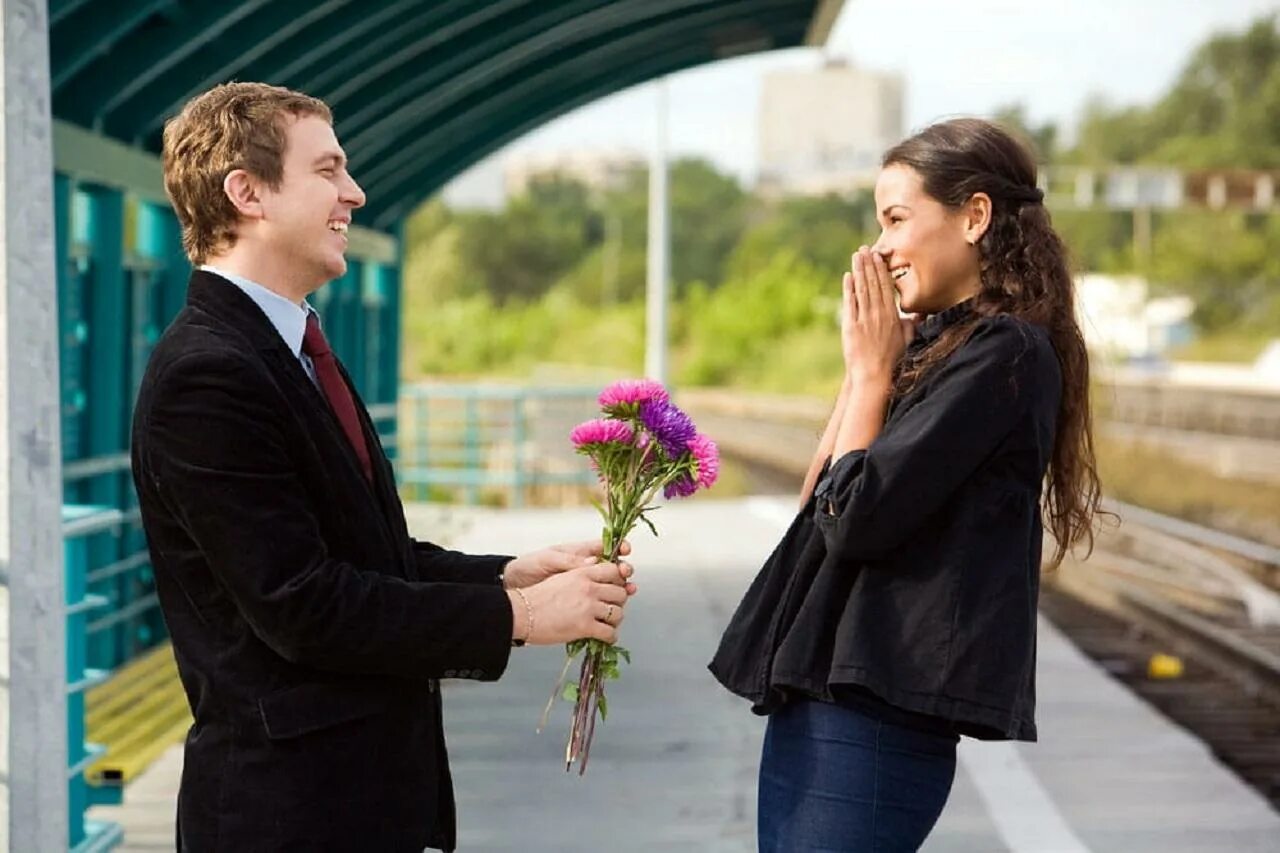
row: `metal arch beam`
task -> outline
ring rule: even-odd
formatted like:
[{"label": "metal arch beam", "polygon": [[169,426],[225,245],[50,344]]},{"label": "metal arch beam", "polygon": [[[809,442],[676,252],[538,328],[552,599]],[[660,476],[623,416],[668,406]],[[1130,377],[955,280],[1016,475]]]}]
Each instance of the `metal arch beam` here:
[{"label": "metal arch beam", "polygon": [[[641,44],[626,64],[618,63],[624,72],[608,77],[578,73],[583,65],[591,66],[591,57],[539,75],[526,86],[514,87],[509,97],[487,101],[483,113],[461,116],[406,147],[393,168],[384,169],[365,185],[372,202],[368,212],[377,227],[388,228],[434,191],[448,177],[535,126],[605,94],[666,74],[718,58],[714,48],[703,43],[684,50],[672,49],[654,54],[650,45]],[[808,16],[786,16],[784,11],[772,19],[768,30],[783,44],[799,44],[808,24]],[[500,124],[503,115],[509,115],[497,101],[523,102],[525,116],[503,129]],[[542,78],[553,74],[574,81],[573,86],[545,87]],[[476,125],[485,125],[485,132],[476,132]],[[727,18],[725,22],[750,20]],[[549,93],[537,99],[538,92]],[[476,139],[487,140],[475,145]]]},{"label": "metal arch beam", "polygon": [[810,25],[806,32],[804,44],[813,47],[819,47],[825,45],[846,0],[818,0],[814,10]]},{"label": "metal arch beam", "polygon": [[[375,133],[382,120],[395,113],[422,92],[444,83],[453,83],[455,76],[484,65],[517,46],[537,38],[544,32],[570,19],[577,21],[579,12],[600,8],[598,0],[564,0],[550,5],[550,8],[515,25],[493,32],[476,30],[465,39],[455,38],[450,44],[448,53],[441,62],[420,64],[412,61],[420,51],[415,49],[405,54],[389,73],[375,79],[350,99],[361,106],[343,116],[338,129],[350,147],[357,150],[363,143],[362,139],[370,129]],[[608,14],[621,14],[605,8]]]},{"label": "metal arch beam", "polygon": [[49,0],[48,25],[51,28],[87,4],[91,0]]},{"label": "metal arch beam", "polygon": [[[235,72],[239,79],[263,81],[285,86],[316,96],[323,96],[323,90],[317,87],[315,78],[333,74],[340,76],[343,72],[363,67],[384,53],[388,43],[405,39],[406,29],[411,36],[420,27],[433,27],[448,19],[448,3],[441,3],[436,0],[401,0],[363,17],[359,22],[334,33],[312,49],[300,35],[286,44],[285,49],[259,57],[255,62]],[[388,19],[426,3],[429,7],[421,14],[412,17],[411,26],[389,29],[385,26]],[[155,130],[134,141],[149,150],[158,152],[163,144],[160,132]],[[371,25],[374,37],[361,42],[359,37],[369,35]],[[352,6],[353,14],[368,9]],[[274,67],[278,56],[284,67]]]},{"label": "metal arch beam", "polygon": [[[387,228],[400,221],[431,195],[451,176],[460,172],[489,154],[544,123],[612,92],[704,63],[712,58],[701,45],[684,52],[664,53],[648,61],[629,66],[625,74],[609,79],[595,78],[588,80],[564,99],[546,100],[543,109],[535,110],[518,123],[488,138],[485,144],[478,146],[458,146],[446,149],[446,155],[423,163],[422,167],[395,185],[402,190],[381,205],[371,206],[370,212],[374,222],[383,222]],[[789,31],[783,30],[779,34],[794,35],[796,45],[807,24],[796,23]]]},{"label": "metal arch beam", "polygon": [[109,51],[113,45],[137,28],[152,15],[168,7],[177,5],[177,0],[140,0],[125,8],[99,3],[91,6],[61,29],[52,30],[50,36],[53,61],[51,72],[52,89],[56,92],[101,55]]},{"label": "metal arch beam", "polygon": [[[542,32],[484,60],[451,78],[447,86],[406,102],[348,141],[355,174],[363,174],[367,163],[378,163],[372,170],[376,174],[387,165],[408,126],[445,122],[456,111],[466,112],[470,104],[491,97],[501,100],[512,87],[520,87],[523,75],[533,68],[555,68],[574,61],[585,51],[596,60],[599,68],[617,67],[613,52],[628,50],[627,46],[646,42],[650,50],[656,42],[655,29],[671,35],[674,44],[699,25],[714,25],[728,16],[735,16],[734,7],[745,8],[747,15],[769,6],[795,6],[795,0],[753,0],[729,4],[712,0],[657,0],[631,6],[631,15],[624,17],[616,13],[583,15],[556,28]],[[431,69],[425,69],[420,76],[431,76]],[[583,70],[590,76],[590,66]]]},{"label": "metal arch beam", "polygon": [[272,83],[298,88],[292,81],[311,67],[328,65],[334,55],[384,29],[401,17],[412,17],[415,9],[432,0],[393,0],[372,11],[365,5],[348,7],[341,12],[313,24],[273,52],[260,57],[237,70],[242,79]]},{"label": "metal arch beam", "polygon": [[313,5],[301,14],[286,5],[270,4],[244,22],[244,26],[267,34],[247,45],[228,39],[220,39],[185,62],[182,75],[173,74],[156,80],[154,84],[136,93],[127,104],[120,105],[111,119],[111,128],[119,128],[121,134],[130,133],[137,139],[144,139],[162,127],[166,119],[180,109],[187,99],[223,81],[234,78],[238,69],[287,43],[308,26],[325,20],[352,4],[350,0],[327,0]]},{"label": "metal arch beam", "polygon": [[356,215],[362,219],[372,215],[367,227],[374,228],[373,222],[384,222],[387,229],[412,212],[415,207],[434,193],[451,177],[528,132],[555,118],[617,90],[700,64],[706,60],[705,52],[700,47],[685,54],[664,54],[661,60],[634,66],[620,78],[606,82],[596,78],[586,90],[569,96],[544,112],[531,115],[479,145],[447,149],[446,156],[425,161],[418,170],[407,175],[380,198],[366,190],[373,202]]},{"label": "metal arch beam", "polygon": [[302,84],[303,90],[322,98],[337,108],[353,86],[369,78],[371,69],[383,68],[389,56],[398,56],[418,45],[429,47],[443,44],[450,38],[462,37],[472,28],[483,26],[492,20],[519,11],[529,0],[495,0],[478,9],[473,7],[466,15],[454,16],[449,14],[449,4],[443,4],[432,10],[434,14],[398,31],[389,33],[365,46],[358,52],[304,80]]},{"label": "metal arch beam", "polygon": [[232,4],[210,4],[184,18],[168,33],[136,31],[116,44],[111,53],[88,66],[81,74],[82,81],[60,99],[55,98],[55,115],[93,129],[101,129],[116,107],[163,75],[174,72],[175,67],[233,26],[267,4],[269,0],[240,0]]},{"label": "metal arch beam", "polygon": [[[598,68],[624,68],[624,62],[642,59],[660,44],[664,50],[693,38],[706,43],[708,59],[716,57],[715,30],[738,24],[752,26],[752,33],[765,36],[772,32],[772,26],[762,26],[762,15],[779,24],[796,18],[796,0],[742,0],[685,14],[675,14],[644,29],[618,39],[613,33],[594,33],[586,43],[561,44],[554,63],[542,59],[543,69],[532,75],[526,76],[528,57],[499,69],[502,75],[480,74],[479,85],[470,86],[452,85],[435,98],[423,100],[407,106],[397,114],[396,131],[383,134],[384,144],[373,150],[352,146],[353,173],[367,182],[371,190],[426,150],[437,147],[444,128],[455,126],[470,114],[496,113],[503,109],[519,109],[520,102],[544,87],[554,93],[560,80],[600,77]],[[408,146],[402,144],[404,139],[417,140]],[[359,165],[373,161],[377,164],[368,168]]]}]

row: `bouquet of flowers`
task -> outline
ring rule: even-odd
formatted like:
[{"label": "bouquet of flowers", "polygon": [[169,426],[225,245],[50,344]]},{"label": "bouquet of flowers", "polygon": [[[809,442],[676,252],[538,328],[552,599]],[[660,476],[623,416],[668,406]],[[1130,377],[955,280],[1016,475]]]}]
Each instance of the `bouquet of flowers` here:
[{"label": "bouquet of flowers", "polygon": [[[623,380],[604,388],[598,399],[604,417],[584,422],[573,429],[570,438],[579,453],[589,457],[603,487],[605,503],[594,503],[602,515],[604,552],[608,562],[616,562],[622,542],[638,522],[643,522],[657,536],[657,530],[646,514],[657,507],[650,504],[660,488],[666,498],[685,497],[713,485],[720,469],[716,443],[698,432],[689,416],[673,404],[661,383],[651,380]],[[562,685],[564,698],[575,705],[566,752],[566,772],[580,759],[579,774],[585,773],[597,715],[607,718],[606,681],[619,677],[619,658],[631,662],[627,649],[595,640],[580,640],[566,645],[567,659],[559,681],[543,715],[543,726]],[[571,664],[582,655],[578,682],[564,685]]]}]

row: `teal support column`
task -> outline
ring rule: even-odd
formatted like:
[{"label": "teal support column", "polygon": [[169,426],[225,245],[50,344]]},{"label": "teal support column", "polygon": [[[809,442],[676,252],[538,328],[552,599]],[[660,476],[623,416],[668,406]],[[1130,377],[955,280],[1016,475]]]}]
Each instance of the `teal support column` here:
[{"label": "teal support column", "polygon": [[366,359],[367,304],[365,300],[364,283],[365,261],[350,259],[344,281],[344,288],[346,299],[343,319],[347,337],[342,357],[355,382],[357,390],[367,403],[372,403],[370,373]]},{"label": "teal support column", "polygon": [[[358,273],[361,263],[356,260],[349,260],[347,273],[337,282],[338,305],[335,314],[334,321],[338,335],[338,343],[335,348],[344,364],[353,364],[358,365],[360,320],[358,316],[361,308]],[[355,377],[357,391],[363,393],[363,371],[357,366]]]},{"label": "teal support column", "polygon": [[192,268],[183,248],[181,226],[175,214],[166,206],[156,205],[156,209],[161,211],[159,221],[164,234],[163,243],[165,250],[165,275],[163,315],[166,328],[186,303],[187,287]]},{"label": "teal support column", "polygon": [[[117,456],[128,449],[126,426],[131,409],[125,328],[130,314],[125,283],[125,196],[119,189],[93,186],[84,187],[88,268],[86,277],[88,314],[88,392],[86,457],[93,458]],[[103,629],[105,640],[91,636],[91,655],[106,653],[107,659],[90,659],[90,665],[109,669],[130,657],[137,646],[126,619]],[[128,470],[113,469],[88,478],[84,496],[87,503],[119,509],[126,505]],[[88,541],[89,571],[119,561],[123,555],[119,530],[96,533]],[[127,608],[135,599],[134,579],[125,575],[117,575],[92,585],[91,592],[107,596],[116,610]]]},{"label": "teal support column", "polygon": [[[396,249],[394,262],[380,265],[378,273],[384,298],[383,320],[380,337],[380,354],[378,366],[381,386],[384,390],[383,402],[397,404],[400,396],[399,384],[401,353],[400,347],[402,324],[401,310],[402,300],[402,281],[401,272],[403,268],[405,230],[403,220],[396,228]],[[393,439],[391,446],[398,449],[398,422],[393,422],[388,428]]]},{"label": "teal support column", "polygon": [[[166,204],[139,200],[134,233],[134,252],[136,256],[130,280],[132,314],[129,326],[130,342],[129,352],[131,381],[128,400],[131,409],[152,351],[176,310],[177,298],[184,298],[188,265],[180,249],[180,238],[176,219]],[[146,550],[146,537],[138,517],[123,526],[122,556],[134,567],[122,573],[129,581],[131,600],[153,600],[156,594],[154,576]],[[135,623],[128,627],[135,652],[159,642],[167,633],[159,607],[149,607],[139,612]],[[126,488],[124,509],[133,519],[138,501],[132,488]],[[126,423],[126,444],[130,434]]]},{"label": "teal support column", "polygon": [[381,264],[370,262],[363,266],[361,280],[362,323],[363,347],[363,369],[366,373],[365,400],[371,404],[380,404],[388,402],[388,387],[382,374],[383,354],[386,344],[384,333],[387,313],[386,296]]},{"label": "teal support column", "polygon": [[139,202],[137,206],[134,249],[137,259],[130,276],[129,370],[130,380],[128,397],[131,404],[134,400],[151,353],[168,321],[168,262],[171,251],[167,241],[170,236],[164,218],[169,215],[165,208],[150,202]]},{"label": "teal support column", "polygon": [[403,319],[401,315],[403,300],[402,289],[403,285],[402,272],[404,267],[405,245],[405,228],[403,221],[396,228],[396,254],[394,264],[382,268],[387,298],[387,321],[382,332],[385,336],[384,359],[381,369],[389,390],[389,399],[393,400],[398,399],[401,362],[401,340]]}]

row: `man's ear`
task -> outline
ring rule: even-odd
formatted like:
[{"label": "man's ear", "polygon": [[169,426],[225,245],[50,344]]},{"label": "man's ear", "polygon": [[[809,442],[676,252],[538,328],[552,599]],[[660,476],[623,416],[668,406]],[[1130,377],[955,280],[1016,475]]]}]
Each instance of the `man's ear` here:
[{"label": "man's ear", "polygon": [[982,191],[972,195],[963,207],[965,236],[966,241],[971,245],[976,245],[984,235],[990,226],[992,215],[992,202],[990,196]]},{"label": "man's ear", "polygon": [[242,217],[250,219],[259,219],[263,217],[263,209],[260,182],[245,169],[235,169],[227,174],[223,182],[223,190]]}]

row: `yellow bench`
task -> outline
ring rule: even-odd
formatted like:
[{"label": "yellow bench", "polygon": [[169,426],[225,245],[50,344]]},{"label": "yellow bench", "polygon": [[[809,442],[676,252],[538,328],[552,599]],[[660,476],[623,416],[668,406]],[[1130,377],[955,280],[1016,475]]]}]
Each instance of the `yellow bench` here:
[{"label": "yellow bench", "polygon": [[171,646],[166,642],[118,670],[105,682],[89,690],[86,695],[86,740],[106,747],[104,754],[88,768],[87,779],[96,784],[123,785],[135,778],[170,746],[182,739],[192,722],[185,695],[179,680]]}]

